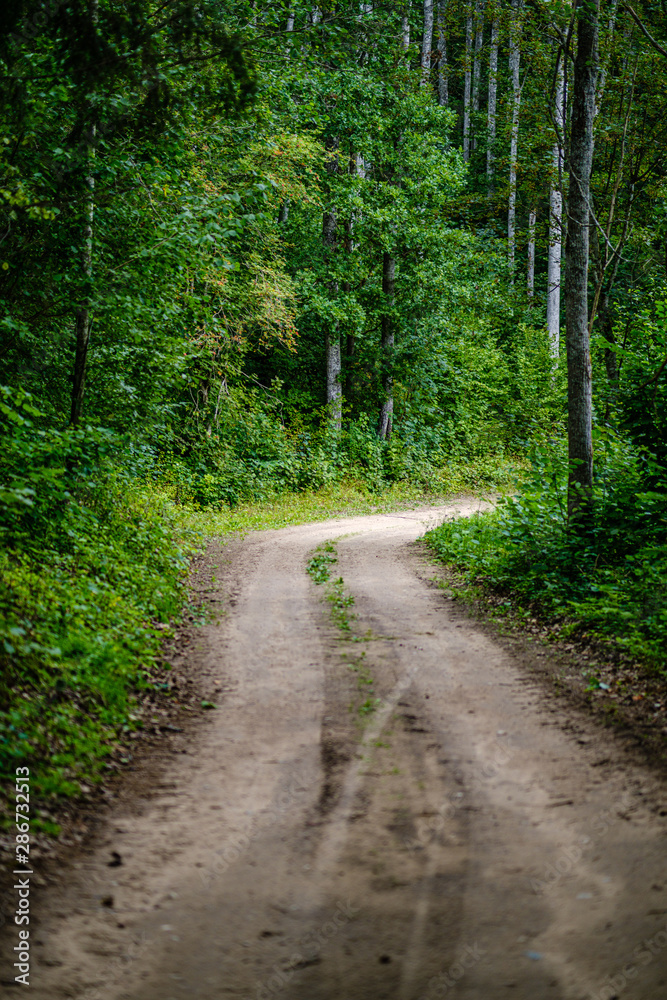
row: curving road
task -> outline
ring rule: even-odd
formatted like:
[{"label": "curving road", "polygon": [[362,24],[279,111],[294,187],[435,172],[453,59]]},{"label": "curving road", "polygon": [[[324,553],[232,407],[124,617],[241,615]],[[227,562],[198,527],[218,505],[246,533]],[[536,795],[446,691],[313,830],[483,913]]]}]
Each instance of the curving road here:
[{"label": "curving road", "polygon": [[[512,657],[456,610],[443,592],[428,582],[433,571],[410,543],[445,516],[470,512],[478,503],[462,502],[416,512],[353,518],[254,534],[223,549],[219,576],[229,612],[219,625],[206,627],[193,654],[219,704],[186,753],[176,753],[150,797],[116,812],[64,886],[45,894],[31,978],[32,1000],[268,1000],[434,1000],[445,995],[466,1000],[663,1000],[667,995],[667,794],[658,777],[626,760],[622,746],[599,725],[555,700]],[[351,637],[331,623],[328,604],[304,571],[310,552],[326,539],[337,539],[337,573],[355,600]],[[110,867],[112,849],[123,862]]]}]

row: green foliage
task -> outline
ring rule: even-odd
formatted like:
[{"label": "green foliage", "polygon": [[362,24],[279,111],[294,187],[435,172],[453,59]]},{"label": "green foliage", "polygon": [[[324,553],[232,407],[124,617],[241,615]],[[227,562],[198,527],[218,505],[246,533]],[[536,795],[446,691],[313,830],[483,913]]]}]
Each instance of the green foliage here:
[{"label": "green foliage", "polygon": [[[600,93],[592,199],[600,225],[591,229],[592,356],[597,417],[595,523],[589,538],[573,540],[564,516],[566,373],[550,354],[543,322],[549,201],[555,133],[544,81],[553,79],[555,48],[544,39],[567,35],[568,10],[561,4],[526,9],[522,25],[522,76],[516,262],[510,270],[505,237],[511,93],[507,75],[508,11],[496,5],[483,16],[497,18],[501,48],[496,139],[486,136],[485,85],[471,120],[475,143],[467,164],[460,151],[466,6],[451,2],[444,13],[450,62],[450,107],[443,109],[421,78],[419,8],[408,6],[413,42],[406,53],[400,43],[402,9],[336,4],[313,25],[311,6],[291,8],[302,30],[287,33],[285,6],[256,10],[245,0],[178,4],[162,19],[151,4],[76,3],[12,4],[0,13],[0,526],[2,768],[23,753],[39,764],[43,794],[74,790],[79,775],[97,773],[159,648],[159,628],[178,614],[185,566],[195,536],[398,507],[461,491],[511,488],[531,446],[533,465],[523,492],[496,513],[435,533],[441,551],[481,580],[540,599],[544,607],[658,662],[664,642],[664,482],[667,385],[666,293],[662,261],[667,222],[664,170],[664,74],[657,51],[646,48],[620,7],[616,31],[602,31],[605,89]],[[82,423],[68,428],[76,327],[84,313],[91,319]],[[335,427],[326,404],[325,344],[333,335],[342,344],[343,427]],[[349,629],[349,594],[329,574],[335,554],[326,549],[313,557],[310,573],[327,587],[334,614]],[[535,296],[526,296],[520,264],[530,210],[538,216]],[[392,391],[393,436],[380,441],[377,417]],[[383,288],[383,255],[395,261],[395,297]],[[336,220],[333,244],[323,243],[323,211]],[[395,337],[393,349],[380,341],[387,324]],[[494,154],[494,177],[487,176],[487,146]]]},{"label": "green foliage", "polygon": [[[465,570],[469,581],[500,590],[523,604],[533,602],[544,615],[566,621],[569,632],[585,633],[610,642],[663,671],[667,652],[667,483],[663,472],[650,458],[623,439],[610,432],[598,431],[596,443],[595,520],[590,533],[583,536],[568,529],[566,504],[568,463],[562,446],[537,446],[532,453],[532,469],[518,496],[502,499],[495,511],[448,523],[428,533],[427,541],[441,559]],[[659,488],[646,489],[648,479]]]},{"label": "green foliage", "polygon": [[325,598],[330,605],[331,618],[336,626],[345,632],[349,632],[354,615],[350,614],[349,610],[354,604],[354,597],[346,591],[342,577],[331,580],[331,567],[337,562],[336,543],[333,539],[317,547],[307,565],[307,571],[313,581],[317,585],[325,585]]},{"label": "green foliage", "polygon": [[309,561],[307,565],[307,571],[314,583],[318,585],[326,583],[330,580],[330,567],[337,562],[335,543],[330,540],[316,549],[314,554]]},{"label": "green foliage", "polygon": [[179,613],[183,600],[183,582],[193,543],[178,540],[168,509],[136,481],[138,457],[127,453],[125,467],[119,462],[122,443],[108,433],[34,431],[40,413],[25,394],[4,391],[2,409],[4,449],[0,458],[2,481],[7,484],[0,497],[0,533],[4,542],[0,562],[0,775],[8,780],[19,759],[32,766],[36,790],[41,796],[76,793],[79,779],[97,777],[114,736],[128,720],[134,691],[141,687],[158,654],[162,633],[156,623],[166,623]]}]

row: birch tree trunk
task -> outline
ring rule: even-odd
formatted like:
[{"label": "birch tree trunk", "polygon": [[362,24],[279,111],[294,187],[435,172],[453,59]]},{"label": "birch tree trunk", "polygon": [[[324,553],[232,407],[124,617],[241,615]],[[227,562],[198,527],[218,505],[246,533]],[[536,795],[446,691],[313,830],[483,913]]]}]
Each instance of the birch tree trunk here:
[{"label": "birch tree trunk", "polygon": [[448,88],[447,40],[446,35],[445,20],[448,0],[440,0],[438,7],[438,17],[437,21],[438,33],[438,102],[440,106],[447,106],[449,101]]},{"label": "birch tree trunk", "polygon": [[429,83],[430,73],[433,28],[433,0],[423,0],[423,31],[421,55],[421,75],[420,86],[423,87]]},{"label": "birch tree trunk", "polygon": [[481,77],[481,56],[483,44],[484,22],[484,14],[485,0],[477,0],[475,7],[475,33],[472,90],[472,111],[479,112],[480,85]]},{"label": "birch tree trunk", "polygon": [[512,83],[512,117],[510,151],[509,203],[508,208],[508,245],[510,268],[513,273],[515,264],[516,236],[516,212],[519,118],[521,92],[520,87],[520,47],[519,43],[520,29],[520,17],[523,6],[523,0],[512,0],[512,15],[510,27],[509,66]]},{"label": "birch tree trunk", "polygon": [[407,51],[410,44],[410,24],[407,9],[403,14],[401,20],[401,47],[403,51]]},{"label": "birch tree trunk", "polygon": [[492,190],[494,166],[497,106],[498,49],[499,45],[499,33],[498,18],[494,17],[491,28],[489,63],[488,97],[487,114],[487,180],[490,194]]},{"label": "birch tree trunk", "polygon": [[383,253],[383,274],[384,312],[382,318],[382,336],[383,386],[385,397],[381,410],[378,431],[380,438],[388,440],[391,436],[393,412],[393,356],[395,341],[393,323],[391,313],[395,295],[395,258],[387,252]]},{"label": "birch tree trunk", "polygon": [[565,132],[564,87],[564,71],[562,56],[557,69],[554,105],[554,117],[556,137],[552,152],[552,175],[550,187],[550,204],[547,291],[547,326],[551,355],[556,359],[559,354],[561,281],[561,267],[563,228],[563,210],[562,187],[563,163],[563,144]]},{"label": "birch tree trunk", "polygon": [[467,162],[470,156],[470,123],[471,101],[471,61],[473,33],[473,16],[472,7],[469,7],[466,22],[465,53],[464,78],[463,128],[463,159]]},{"label": "birch tree trunk", "polygon": [[534,295],[535,265],[536,233],[537,212],[535,208],[531,208],[529,215],[528,244],[527,279],[527,294],[531,299]]},{"label": "birch tree trunk", "polygon": [[[281,203],[278,216],[278,223],[282,225],[287,222],[289,213],[289,203],[287,199]],[[288,11],[287,17],[286,30],[288,35],[292,34],[294,30],[295,20],[295,13],[293,9]],[[289,39],[286,48],[287,58],[289,59],[291,48],[291,39]]]},{"label": "birch tree trunk", "polygon": [[[325,336],[326,376],[326,402],[329,409],[330,424],[337,430],[341,429],[342,416],[341,357],[340,332],[338,320],[330,320],[327,326]],[[326,261],[332,266],[337,246],[337,217],[334,209],[323,213],[323,241]],[[332,176],[339,173],[338,138],[327,141],[327,147],[331,154],[326,171]],[[328,287],[331,297],[335,298],[338,293],[338,280],[333,278]]]},{"label": "birch tree trunk", "polygon": [[591,523],[593,498],[592,491],[593,454],[592,443],[592,383],[588,320],[588,282],[590,183],[594,146],[593,130],[599,62],[598,40],[600,0],[590,0],[577,9],[577,50],[574,68],[573,101],[569,169],[568,221],[565,292],[567,362],[568,374],[568,452],[570,467],[568,487],[568,514],[572,527],[585,528]]}]

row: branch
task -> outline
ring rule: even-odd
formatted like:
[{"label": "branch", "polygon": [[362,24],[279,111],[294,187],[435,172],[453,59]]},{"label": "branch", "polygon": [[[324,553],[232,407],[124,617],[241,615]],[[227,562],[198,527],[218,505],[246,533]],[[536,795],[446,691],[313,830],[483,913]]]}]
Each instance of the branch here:
[{"label": "branch", "polygon": [[642,22],[639,17],[630,5],[626,3],[623,4],[624,9],[628,12],[646,38],[659,54],[660,54],[665,58],[667,58],[667,52],[652,36]]}]

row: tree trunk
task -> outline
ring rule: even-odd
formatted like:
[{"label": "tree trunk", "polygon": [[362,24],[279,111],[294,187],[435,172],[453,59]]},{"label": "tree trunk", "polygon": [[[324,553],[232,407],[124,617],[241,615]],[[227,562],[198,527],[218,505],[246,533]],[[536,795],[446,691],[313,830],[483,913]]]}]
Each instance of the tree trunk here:
[{"label": "tree trunk", "polygon": [[[336,429],[340,431],[342,419],[342,388],[340,383],[341,367],[340,329],[338,320],[332,320],[327,327],[325,335],[326,379],[326,401],[329,411],[330,424]],[[323,214],[323,241],[326,259],[332,266],[337,247],[337,217],[334,210],[328,210]],[[327,148],[331,154],[327,166],[327,172],[332,176],[339,173],[338,138],[327,141]],[[338,280],[333,278],[328,287],[331,297],[335,298],[338,293]]]},{"label": "tree trunk", "polygon": [[[75,319],[76,345],[72,386],[70,423],[76,426],[80,419],[82,411],[91,327],[90,295],[88,290],[83,302],[76,310]],[[83,233],[82,268],[88,287],[92,278],[93,225],[94,219],[94,178],[92,174],[92,167],[94,156],[95,125],[91,125],[86,133],[86,141],[88,165],[88,171],[85,179],[86,191],[84,206],[85,219]]]},{"label": "tree trunk", "polygon": [[383,255],[383,275],[384,313],[382,317],[382,350],[383,386],[385,397],[381,410],[379,424],[379,437],[389,441],[392,429],[393,407],[393,357],[395,340],[393,323],[391,313],[393,307],[395,294],[395,258],[386,251]]},{"label": "tree trunk", "polygon": [[410,24],[407,9],[403,14],[401,20],[401,47],[404,52],[409,49],[410,41]]},{"label": "tree trunk", "polygon": [[490,194],[493,182],[497,107],[497,86],[498,64],[499,32],[498,19],[494,18],[491,29],[489,64],[488,98],[487,115],[487,180]]},{"label": "tree trunk", "polygon": [[463,159],[467,162],[470,156],[470,123],[471,101],[471,81],[472,77],[471,66],[471,61],[473,33],[473,16],[472,7],[469,7],[466,22],[465,51],[464,82],[463,125]]},{"label": "tree trunk", "polygon": [[535,261],[536,226],[537,214],[536,208],[531,208],[529,215],[528,261],[527,266],[527,294],[531,299],[534,295]]},{"label": "tree trunk", "polygon": [[512,116],[510,154],[510,166],[508,220],[508,246],[510,269],[514,272],[516,243],[516,207],[519,123],[520,100],[521,96],[520,83],[520,49],[519,40],[521,11],[523,7],[523,0],[512,0],[512,18],[510,26],[509,65],[512,83]]},{"label": "tree trunk", "polygon": [[[347,332],[345,339],[345,375],[344,379],[345,399],[349,406],[353,400],[354,392],[354,383],[352,367],[352,361],[355,351],[355,332]],[[344,247],[346,254],[351,255],[356,248],[354,241],[354,227],[357,215],[353,213],[345,223]],[[362,155],[358,154],[350,157],[349,172],[352,176],[365,177],[365,163]],[[343,286],[343,292],[348,296],[351,291],[351,284],[347,281]]]},{"label": "tree trunk", "polygon": [[588,281],[590,182],[594,145],[593,130],[599,58],[598,45],[600,0],[590,0],[577,9],[577,50],[574,68],[573,101],[569,166],[568,227],[566,250],[565,308],[568,379],[568,451],[570,466],[568,489],[568,513],[571,525],[586,528],[592,517],[592,483],[593,461],[592,438],[592,384],[588,321]]},{"label": "tree trunk", "polygon": [[[75,317],[75,333],[76,339],[74,368],[72,381],[70,423],[75,426],[79,423],[82,412],[87,364],[87,359],[92,321],[90,302],[90,287],[92,275],[93,234],[94,212],[94,194],[95,182],[93,172],[95,149],[96,125],[91,123],[84,132],[87,166],[85,178],[83,243],[82,244],[82,269],[87,288],[82,302],[76,310]],[[95,32],[98,21],[98,0],[91,0],[89,14],[91,31]],[[88,106],[89,114],[93,113],[92,103],[89,99]]]},{"label": "tree trunk", "polygon": [[484,14],[485,0],[476,0],[475,11],[475,33],[472,90],[472,109],[475,113],[479,111],[479,102],[482,60],[481,56],[483,44],[484,22]]},{"label": "tree trunk", "polygon": [[433,25],[433,0],[423,0],[423,31],[421,57],[421,75],[420,86],[424,87],[428,84],[430,76],[431,55],[432,47]]},{"label": "tree trunk", "polygon": [[440,106],[447,106],[449,101],[448,88],[447,38],[446,37],[445,20],[448,0],[440,0],[438,7],[438,19],[437,23],[438,31],[438,102]]},{"label": "tree trunk", "polygon": [[563,163],[563,144],[565,132],[564,81],[563,57],[561,57],[557,70],[554,107],[554,118],[556,129],[556,138],[552,152],[552,175],[550,189],[549,242],[548,253],[547,300],[547,326],[551,355],[556,359],[559,354],[561,282],[561,265],[563,230],[563,212],[562,185]]},{"label": "tree trunk", "polygon": [[596,86],[596,100],[595,115],[597,116],[601,107],[605,89],[607,72],[613,40],[613,36],[617,15],[619,0],[612,0],[607,27],[607,44],[603,45],[604,57],[599,67],[598,78]]}]

